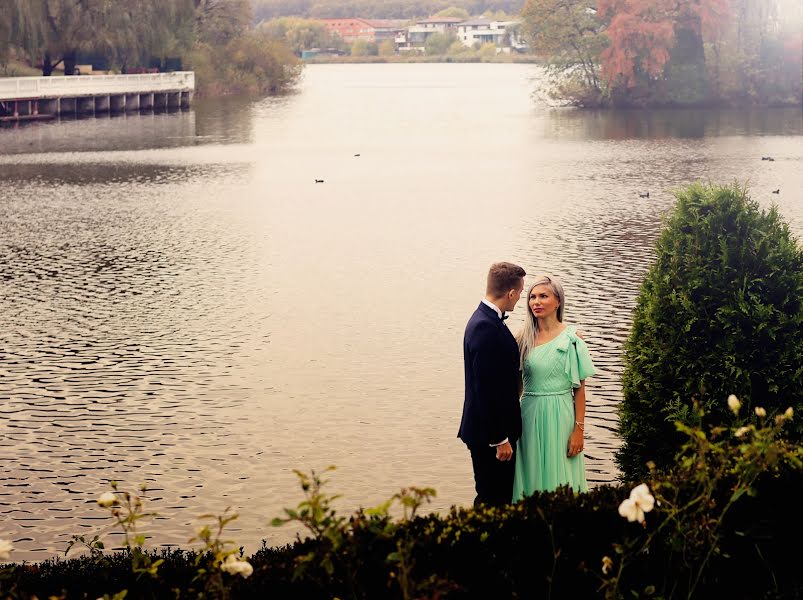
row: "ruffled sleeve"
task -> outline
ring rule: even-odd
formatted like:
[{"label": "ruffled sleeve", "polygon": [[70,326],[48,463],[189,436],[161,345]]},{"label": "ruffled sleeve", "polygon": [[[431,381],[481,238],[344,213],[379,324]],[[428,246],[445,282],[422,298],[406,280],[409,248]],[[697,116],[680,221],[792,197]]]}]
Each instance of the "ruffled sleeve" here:
[{"label": "ruffled sleeve", "polygon": [[584,341],[576,335],[575,326],[567,326],[566,333],[558,342],[558,350],[565,355],[565,373],[573,388],[580,388],[580,382],[590,376],[596,374],[596,370],[591,359],[587,346]]}]

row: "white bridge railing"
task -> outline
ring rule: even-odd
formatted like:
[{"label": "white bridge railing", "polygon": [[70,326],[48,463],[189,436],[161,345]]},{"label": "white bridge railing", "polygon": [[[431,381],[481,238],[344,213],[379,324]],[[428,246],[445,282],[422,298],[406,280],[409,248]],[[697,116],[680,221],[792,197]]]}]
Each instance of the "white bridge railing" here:
[{"label": "white bridge railing", "polygon": [[174,91],[195,91],[195,76],[193,71],[167,73],[120,75],[98,75],[8,78],[0,78],[0,100],[30,99],[128,94]]}]

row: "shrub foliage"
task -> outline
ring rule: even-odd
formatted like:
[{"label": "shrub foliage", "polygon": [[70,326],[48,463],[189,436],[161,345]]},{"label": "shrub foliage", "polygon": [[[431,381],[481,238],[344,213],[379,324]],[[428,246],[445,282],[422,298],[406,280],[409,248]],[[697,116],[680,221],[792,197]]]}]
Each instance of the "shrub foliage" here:
[{"label": "shrub foliage", "polygon": [[[676,193],[678,203],[657,243],[657,260],[647,274],[637,302],[631,334],[625,346],[625,366],[619,432],[623,442],[616,459],[625,480],[635,481],[645,474],[648,459],[660,468],[668,468],[681,443],[673,421],[693,424],[697,418],[691,403],[700,402],[710,423],[722,423],[727,411],[725,400],[733,390],[739,389],[747,409],[760,405],[772,413],[793,406],[800,415],[803,384],[803,253],[775,208],[764,211],[737,185],[720,187],[694,184]],[[803,432],[803,420],[798,419],[788,435],[799,441]]]},{"label": "shrub foliage", "polygon": [[[665,475],[654,470],[648,483],[656,503],[632,523],[620,516],[629,486],[601,486],[585,494],[574,494],[566,487],[551,493],[539,493],[506,507],[453,508],[447,516],[416,516],[416,509],[434,493],[431,489],[408,488],[380,507],[357,512],[348,519],[338,516],[319,476],[298,473],[306,499],[276,522],[296,521],[309,529],[311,537],[282,548],[264,548],[247,559],[254,571],[247,579],[225,573],[212,596],[197,567],[215,570],[214,555],[177,550],[151,554],[152,563],[160,563],[157,575],[138,574],[132,551],[0,568],[0,598],[94,598],[124,590],[133,598],[254,598],[367,599],[606,598],[693,598],[774,599],[799,597],[803,590],[798,554],[791,550],[803,534],[803,515],[791,501],[803,495],[803,448],[778,435],[794,421],[791,410],[780,416],[737,420],[732,427],[715,427],[708,432],[678,424],[679,432],[686,437],[673,472]],[[390,519],[388,508],[395,500],[404,507],[403,520]]]},{"label": "shrub foliage", "polygon": [[288,46],[255,32],[248,32],[223,45],[215,45],[207,43],[196,43],[187,59],[188,64],[195,72],[197,77],[198,93],[202,95],[215,96],[238,94],[277,94],[287,92],[298,82],[303,66],[300,60],[292,54]]}]

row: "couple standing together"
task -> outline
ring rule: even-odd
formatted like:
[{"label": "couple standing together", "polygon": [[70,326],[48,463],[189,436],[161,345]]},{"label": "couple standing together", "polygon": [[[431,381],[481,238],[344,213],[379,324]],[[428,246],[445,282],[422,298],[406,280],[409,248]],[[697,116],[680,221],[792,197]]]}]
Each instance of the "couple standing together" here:
[{"label": "couple standing together", "polygon": [[468,322],[464,338],[465,398],[458,436],[470,449],[477,495],[473,504],[500,505],[516,501],[537,491],[550,491],[567,484],[575,491],[587,491],[584,459],[585,379],[596,373],[586,345],[573,328],[564,324],[565,295],[561,284],[555,277],[540,275],[530,286],[525,297],[528,309],[524,325],[515,337],[505,323],[506,313],[513,310],[522,295],[526,272],[518,265],[502,262],[490,266],[485,297]]}]

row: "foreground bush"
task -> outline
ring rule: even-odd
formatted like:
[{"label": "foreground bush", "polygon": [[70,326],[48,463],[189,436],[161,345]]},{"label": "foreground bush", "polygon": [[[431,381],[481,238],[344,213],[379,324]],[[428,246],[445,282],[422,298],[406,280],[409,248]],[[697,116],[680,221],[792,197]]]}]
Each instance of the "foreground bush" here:
[{"label": "foreground bush", "polygon": [[[637,302],[631,334],[625,346],[623,386],[619,433],[624,442],[616,458],[625,481],[636,481],[646,474],[648,459],[662,469],[668,468],[683,439],[674,428],[675,419],[690,425],[697,419],[691,404],[699,401],[705,409],[707,424],[725,423],[727,409],[721,401],[734,389],[742,390],[747,409],[759,404],[771,412],[793,406],[799,413],[803,407],[803,253],[776,210],[762,211],[740,186],[706,186],[695,184],[677,192],[678,203],[657,243],[657,257],[644,282]],[[803,419],[788,430],[792,440],[803,440]]]},{"label": "foreground bush", "polygon": [[[131,598],[203,597],[262,598],[598,598],[795,598],[803,594],[803,584],[796,547],[803,532],[803,518],[794,501],[803,494],[803,451],[778,435],[794,414],[791,408],[775,419],[758,414],[734,420],[732,427],[703,430],[677,425],[687,439],[670,476],[654,470],[652,479],[634,489],[606,486],[578,496],[563,488],[554,493],[535,495],[507,508],[453,509],[448,516],[416,516],[416,511],[429,499],[433,490],[409,488],[393,498],[403,506],[406,516],[399,522],[388,517],[391,502],[345,519],[336,514],[319,475],[300,475],[305,501],[276,522],[297,521],[306,526],[312,537],[283,548],[264,548],[247,559],[254,570],[246,578],[226,573],[219,579],[222,586],[209,588],[209,573],[221,571],[213,543],[206,554],[176,551],[148,555],[150,566],[161,560],[156,577],[136,572],[134,551],[14,567],[0,571],[0,590],[7,597],[39,597],[96,598],[125,589]],[[738,400],[732,399],[731,410],[739,412]]]}]

